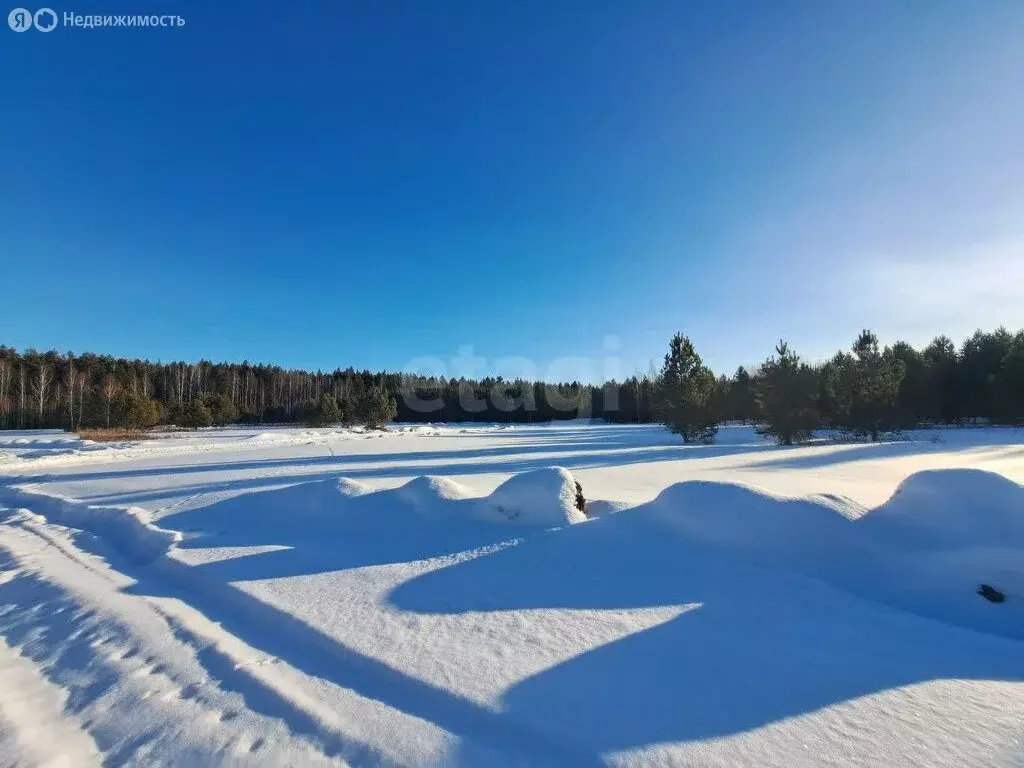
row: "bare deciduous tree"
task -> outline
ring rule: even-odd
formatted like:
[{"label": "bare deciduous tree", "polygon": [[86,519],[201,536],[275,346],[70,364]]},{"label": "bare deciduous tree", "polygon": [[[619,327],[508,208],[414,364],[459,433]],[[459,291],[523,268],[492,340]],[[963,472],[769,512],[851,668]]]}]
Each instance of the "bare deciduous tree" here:
[{"label": "bare deciduous tree", "polygon": [[34,394],[38,404],[38,416],[40,424],[43,423],[46,394],[53,379],[53,370],[51,366],[44,361],[40,361],[38,366],[37,373],[33,387]]},{"label": "bare deciduous tree", "polygon": [[112,402],[119,390],[119,385],[116,378],[112,375],[108,375],[103,382],[102,389],[105,405],[106,426],[109,428],[111,415]]}]

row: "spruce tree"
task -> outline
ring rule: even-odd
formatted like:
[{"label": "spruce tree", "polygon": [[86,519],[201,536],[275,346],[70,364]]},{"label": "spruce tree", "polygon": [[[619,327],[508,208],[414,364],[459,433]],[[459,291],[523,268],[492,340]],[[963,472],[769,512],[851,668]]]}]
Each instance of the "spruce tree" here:
[{"label": "spruce tree", "polygon": [[712,401],[717,385],[714,374],[705,366],[689,338],[677,332],[670,342],[670,350],[665,356],[658,383],[657,410],[659,421],[673,432],[681,435],[685,443],[698,442],[713,442],[718,429]]},{"label": "spruce tree", "polygon": [[760,413],[761,424],[756,428],[759,434],[773,437],[779,444],[790,445],[810,439],[821,420],[817,409],[818,381],[814,370],[802,362],[785,341],[780,341],[776,349],[776,357],[767,359],[760,367],[755,378],[754,390]]}]

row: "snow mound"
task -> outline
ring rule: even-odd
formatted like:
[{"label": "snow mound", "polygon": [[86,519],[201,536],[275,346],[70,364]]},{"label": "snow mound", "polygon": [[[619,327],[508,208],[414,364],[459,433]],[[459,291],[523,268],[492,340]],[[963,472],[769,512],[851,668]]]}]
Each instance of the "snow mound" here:
[{"label": "snow mound", "polygon": [[[1002,635],[1024,639],[1024,487],[993,472],[966,469],[920,471],[904,480],[887,503],[864,516],[857,525],[886,557],[879,567],[876,582],[885,582],[886,601],[944,621]],[[990,585],[1005,595],[1006,603],[990,605],[976,594],[982,584]]]},{"label": "snow mound", "polygon": [[[952,469],[925,471],[907,477],[885,504],[865,514],[857,504],[841,496],[819,495],[802,498],[777,497],[740,484],[688,481],[669,486],[650,503],[613,515],[631,531],[623,539],[637,536],[644,529],[672,533],[683,546],[713,546],[721,553],[758,566],[809,576],[859,596],[945,622],[1015,638],[1024,638],[1024,487],[997,474],[976,470]],[[982,584],[991,585],[1006,596],[1006,602],[995,607],[976,594]]]},{"label": "snow mound", "polygon": [[411,505],[419,512],[429,517],[447,518],[459,516],[456,510],[462,506],[450,503],[461,501],[473,495],[469,489],[452,480],[437,476],[419,476],[397,489],[397,494],[402,500]]},{"label": "snow mound", "polygon": [[586,501],[586,516],[591,519],[611,515],[626,509],[630,506],[627,502],[604,500]]},{"label": "snow mound", "polygon": [[912,475],[902,482],[888,502],[865,516],[860,523],[876,537],[886,540],[890,545],[916,549],[959,549],[976,546],[1003,546],[1024,548],[1024,487],[996,473],[973,469],[926,470]]},{"label": "snow mound", "polygon": [[576,481],[569,471],[560,467],[548,467],[518,474],[510,478],[496,489],[484,502],[486,513],[494,519],[524,524],[550,527],[586,521],[586,515],[576,507]]},{"label": "snow mound", "polygon": [[713,544],[753,557],[759,562],[770,562],[790,569],[806,567],[811,560],[826,560],[840,553],[849,553],[855,545],[850,517],[856,505],[839,497],[788,498],[775,496],[744,485],[703,481],[688,481],[669,486],[653,501],[641,509],[641,514],[690,540]]},{"label": "snow mound", "polygon": [[341,477],[336,480],[335,485],[337,491],[343,498],[351,498],[365,495],[371,493],[372,489],[364,483],[345,477]]}]

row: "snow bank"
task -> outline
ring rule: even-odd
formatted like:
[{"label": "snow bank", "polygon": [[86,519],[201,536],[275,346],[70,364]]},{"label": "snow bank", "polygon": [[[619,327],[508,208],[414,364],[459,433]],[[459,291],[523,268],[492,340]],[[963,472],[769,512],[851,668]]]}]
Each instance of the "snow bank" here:
[{"label": "snow bank", "polygon": [[[638,535],[643,527],[671,533],[688,544],[711,545],[719,551],[757,565],[813,577],[857,595],[946,622],[1006,636],[1024,638],[1024,487],[997,474],[976,470],[954,469],[919,472],[906,478],[886,503],[867,513],[850,500],[839,496],[814,496],[796,499],[778,497],[738,484],[694,481],[672,484],[648,504],[614,515],[624,523],[624,540]],[[990,584],[1006,596],[1006,603],[992,605],[976,594],[981,584]]]},{"label": "snow bank", "polygon": [[832,496],[827,504],[818,498],[791,499],[771,495],[743,485],[702,481],[676,483],[665,489],[646,509],[646,514],[691,539],[719,544],[735,549],[766,554],[773,558],[788,557],[811,548],[819,549],[843,547],[851,534],[848,518],[856,507],[853,502]]},{"label": "snow bank", "polygon": [[397,489],[371,491],[361,484],[345,478],[334,481],[319,481],[286,488],[287,497],[277,498],[271,506],[277,514],[282,508],[294,509],[300,518],[317,517],[321,523],[332,515],[343,514],[338,496],[366,496],[365,503],[374,507],[370,514],[390,525],[401,522],[402,507],[413,512],[418,520],[445,522],[482,522],[553,527],[587,520],[586,516],[576,508],[576,480],[564,468],[552,467],[515,475],[488,496],[480,498],[470,488],[445,477],[431,475],[416,477]]},{"label": "snow bank", "polygon": [[487,512],[497,520],[544,526],[558,526],[585,521],[586,515],[576,507],[576,482],[569,470],[559,467],[548,467],[515,475],[501,485],[483,502]]},{"label": "snow bank", "polygon": [[[1024,488],[996,473],[967,469],[921,471],[905,479],[886,503],[863,517],[856,525],[886,557],[879,568],[877,581],[885,581],[884,590],[875,590],[881,599],[950,623],[1024,639]],[[991,605],[976,594],[981,584],[993,586],[1006,597],[1006,603]]]},{"label": "snow bank", "polygon": [[888,541],[891,545],[911,549],[959,549],[972,546],[1006,546],[1024,548],[1024,487],[993,472],[971,469],[926,470],[912,475],[901,483],[889,501],[863,518],[861,524],[875,536]]},{"label": "snow bank", "polygon": [[86,504],[82,502],[41,494],[25,488],[0,488],[0,503],[13,507],[28,507],[34,512],[59,524],[87,531],[100,537],[114,548],[119,554],[136,563],[148,563],[165,554],[182,539],[182,533],[163,529],[150,522],[150,512],[139,507],[124,508]]}]

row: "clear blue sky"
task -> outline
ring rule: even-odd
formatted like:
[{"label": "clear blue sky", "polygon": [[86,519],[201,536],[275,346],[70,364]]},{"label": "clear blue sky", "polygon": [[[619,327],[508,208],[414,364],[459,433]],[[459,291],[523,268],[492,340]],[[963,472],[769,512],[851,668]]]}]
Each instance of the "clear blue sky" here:
[{"label": "clear blue sky", "polygon": [[0,122],[0,343],[163,359],[246,359],[306,367],[402,368],[417,357],[449,359],[467,345],[493,369],[509,355],[528,359],[543,374],[560,357],[600,355],[609,336],[623,374],[660,357],[672,331],[686,331],[716,371],[762,360],[781,335],[810,358],[847,346],[861,326],[921,344],[942,331],[960,339],[976,327],[1024,326],[1024,7],[1020,0],[819,2],[410,2],[255,3],[113,2],[85,0],[61,14],[176,13],[187,19],[181,29],[71,29],[17,34],[0,27],[3,110]]}]

